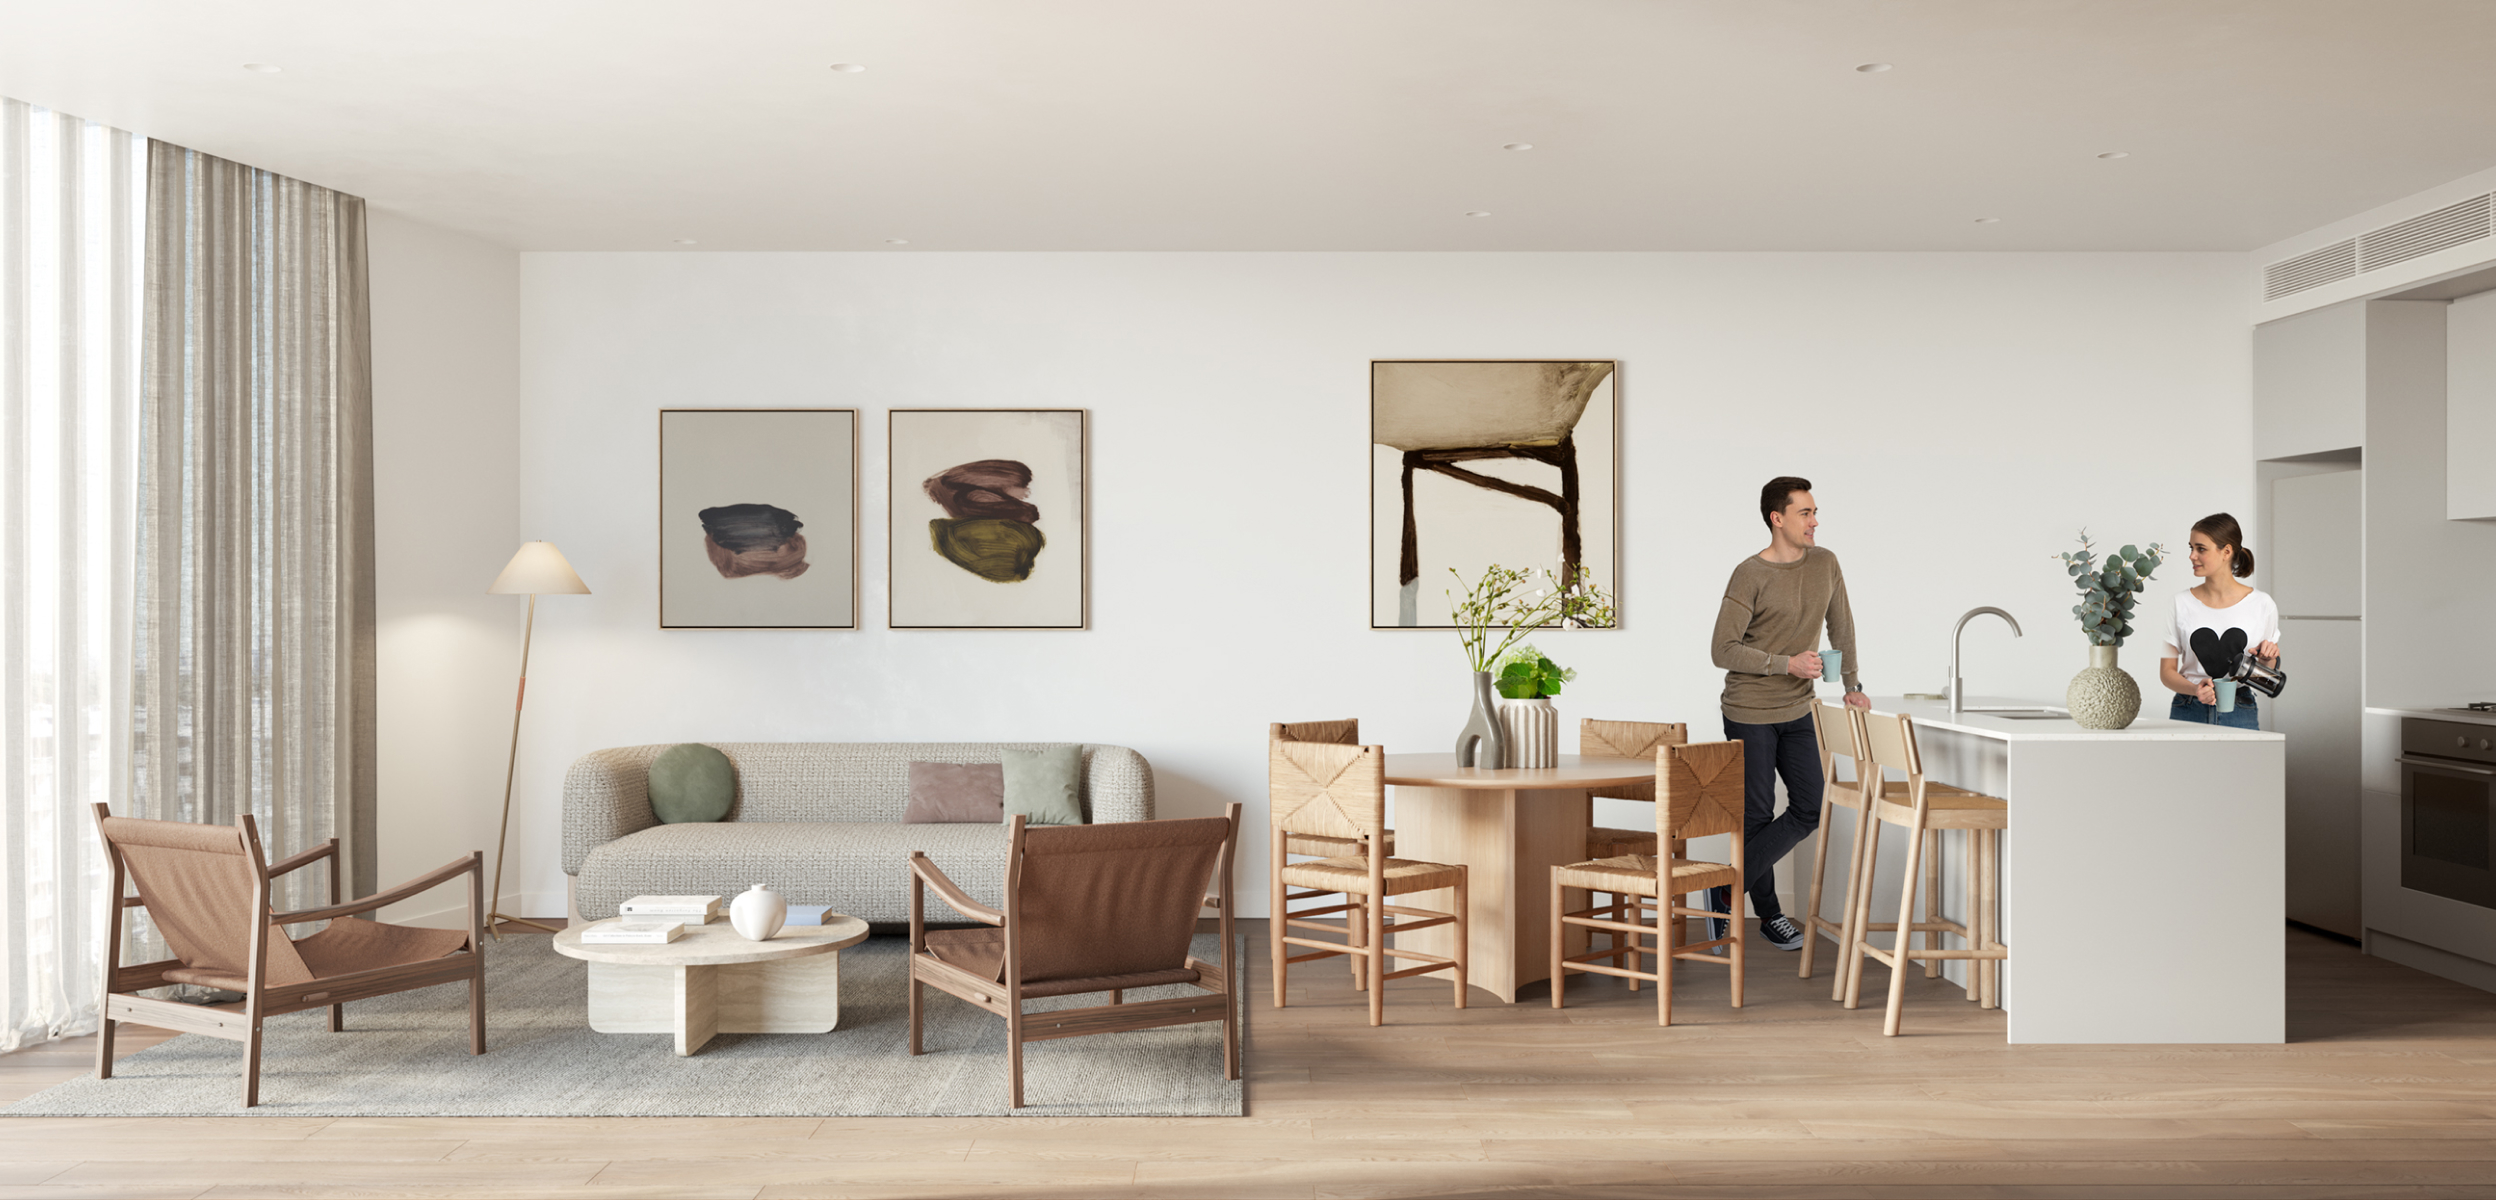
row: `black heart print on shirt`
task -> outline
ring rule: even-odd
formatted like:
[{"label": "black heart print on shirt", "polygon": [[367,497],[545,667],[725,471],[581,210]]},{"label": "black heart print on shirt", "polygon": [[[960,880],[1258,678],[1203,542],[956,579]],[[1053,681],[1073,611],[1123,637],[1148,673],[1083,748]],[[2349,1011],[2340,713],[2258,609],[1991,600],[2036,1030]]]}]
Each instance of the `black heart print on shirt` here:
[{"label": "black heart print on shirt", "polygon": [[2192,651],[2206,673],[2213,678],[2221,678],[2231,674],[2243,654],[2247,641],[2247,635],[2242,629],[2230,628],[2222,635],[2208,628],[2194,630],[2189,640]]}]

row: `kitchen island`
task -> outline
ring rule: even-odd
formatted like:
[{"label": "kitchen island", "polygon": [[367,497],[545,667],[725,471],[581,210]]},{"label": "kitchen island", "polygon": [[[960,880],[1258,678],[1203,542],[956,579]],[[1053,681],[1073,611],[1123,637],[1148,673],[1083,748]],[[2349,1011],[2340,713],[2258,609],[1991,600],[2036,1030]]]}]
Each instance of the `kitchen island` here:
[{"label": "kitchen island", "polygon": [[[2284,923],[2285,739],[2279,734],[2177,722],[2145,714],[2124,731],[2088,731],[2065,716],[1950,711],[1944,701],[1876,696],[1873,709],[1912,717],[1928,779],[2004,798],[2012,808],[2002,870],[2003,1004],[2012,1043],[2277,1043],[2285,1041]],[[1892,829],[1885,838],[1871,905],[1876,923],[1895,919],[1905,837]],[[1821,914],[1835,921],[1840,913],[1853,814],[1838,809],[1832,820],[1829,880]],[[1962,834],[1946,834],[1944,914],[1964,919]],[[2033,702],[1975,697],[1969,707],[2046,707]],[[1808,846],[1787,861],[1807,872]],[[1909,1005],[1906,1032],[1914,1032],[1915,1005]]]}]

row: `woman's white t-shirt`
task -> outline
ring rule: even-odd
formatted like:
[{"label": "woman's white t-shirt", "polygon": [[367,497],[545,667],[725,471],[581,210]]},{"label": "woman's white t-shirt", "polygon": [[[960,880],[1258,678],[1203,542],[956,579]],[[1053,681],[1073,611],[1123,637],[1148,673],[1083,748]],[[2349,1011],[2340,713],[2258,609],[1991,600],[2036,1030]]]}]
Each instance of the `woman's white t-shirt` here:
[{"label": "woman's white t-shirt", "polygon": [[2207,628],[2222,636],[2230,628],[2244,630],[2247,652],[2265,642],[2277,642],[2281,636],[2276,602],[2262,590],[2254,589],[2232,606],[2214,609],[2201,603],[2189,590],[2178,594],[2174,602],[2174,614],[2165,654],[2179,658],[2178,671],[2187,681],[2197,684],[2210,679],[2191,649],[2190,640],[2195,630]]}]

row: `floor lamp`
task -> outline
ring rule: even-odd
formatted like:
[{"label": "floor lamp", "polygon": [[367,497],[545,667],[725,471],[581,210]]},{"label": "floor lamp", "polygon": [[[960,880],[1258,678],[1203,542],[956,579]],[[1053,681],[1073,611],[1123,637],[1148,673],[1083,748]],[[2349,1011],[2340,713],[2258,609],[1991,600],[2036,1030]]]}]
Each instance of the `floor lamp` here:
[{"label": "floor lamp", "polygon": [[495,877],[485,924],[499,941],[499,922],[514,922],[553,933],[552,927],[502,913],[500,885],[507,842],[522,709],[524,705],[529,654],[533,631],[535,601],[538,594],[589,594],[590,590],[551,542],[533,541],[525,542],[489,588],[489,594],[525,594],[529,596],[509,759],[497,851]]}]

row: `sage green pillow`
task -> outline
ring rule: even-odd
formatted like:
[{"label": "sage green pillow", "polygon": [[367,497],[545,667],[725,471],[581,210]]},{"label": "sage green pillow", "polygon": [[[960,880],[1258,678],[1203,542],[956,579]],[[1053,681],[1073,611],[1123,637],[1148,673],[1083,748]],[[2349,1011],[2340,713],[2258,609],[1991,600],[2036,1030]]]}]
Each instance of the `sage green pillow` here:
[{"label": "sage green pillow", "polygon": [[664,751],[648,768],[648,794],[653,812],[661,823],[716,822],[727,816],[737,793],[736,770],[726,755],[714,748],[699,744],[681,744]]},{"label": "sage green pillow", "polygon": [[1030,825],[1079,825],[1087,823],[1077,794],[1082,772],[1081,746],[1069,745],[1036,751],[1001,751],[1000,758],[1004,789],[1004,820],[1009,822],[1014,815],[1023,815]]}]

